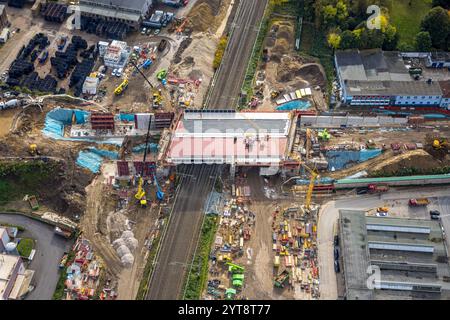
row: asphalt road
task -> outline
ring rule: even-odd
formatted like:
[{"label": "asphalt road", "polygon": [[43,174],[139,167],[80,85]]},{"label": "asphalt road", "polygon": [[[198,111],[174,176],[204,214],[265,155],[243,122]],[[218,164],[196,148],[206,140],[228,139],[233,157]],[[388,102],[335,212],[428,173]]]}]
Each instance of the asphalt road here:
[{"label": "asphalt road", "polygon": [[[408,189],[404,188],[390,191],[381,195],[348,196],[344,198],[329,202],[322,206],[319,214],[318,233],[318,254],[320,278],[320,285],[321,299],[329,300],[338,298],[337,280],[334,270],[333,241],[333,229],[339,217],[339,209],[360,210],[366,211],[372,209],[383,206],[389,207],[391,212],[395,212],[395,216],[422,219],[430,219],[429,214],[429,210],[436,209],[440,211],[442,224],[447,234],[450,234],[450,192],[450,188],[446,187],[427,187],[419,189]],[[409,198],[418,198],[421,197],[430,197],[431,203],[426,207],[409,208],[407,203]],[[450,240],[447,236],[447,248],[450,248]]]},{"label": "asphalt road", "polygon": [[64,252],[69,250],[72,243],[64,238],[54,234],[53,227],[44,223],[29,218],[25,216],[19,215],[0,214],[0,222],[23,226],[26,230],[21,236],[30,237],[36,240],[36,253],[33,260],[27,268],[35,271],[34,277],[32,281],[36,286],[34,290],[26,296],[25,300],[51,300],[59,277],[59,262]]},{"label": "asphalt road", "polygon": [[222,64],[213,80],[211,87],[211,94],[207,106],[208,109],[234,109],[238,103],[242,85],[247,68],[258,33],[266,5],[268,0],[241,0],[234,20],[231,27],[231,35],[222,62]]},{"label": "asphalt road", "polygon": [[203,208],[208,194],[212,191],[219,170],[219,166],[209,165],[191,165],[179,167],[179,172],[184,172],[183,180],[174,205],[166,234],[162,240],[162,244],[154,272],[150,280],[149,291],[147,295],[147,300],[174,300],[182,298],[182,289],[185,277],[190,268],[190,264],[196,247],[204,212]]}]

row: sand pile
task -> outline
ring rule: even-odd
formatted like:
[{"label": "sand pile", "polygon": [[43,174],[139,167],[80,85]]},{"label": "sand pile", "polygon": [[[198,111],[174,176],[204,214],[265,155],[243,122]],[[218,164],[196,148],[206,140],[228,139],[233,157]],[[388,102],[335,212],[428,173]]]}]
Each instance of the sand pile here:
[{"label": "sand pile", "polygon": [[222,21],[218,16],[222,14],[224,10],[221,9],[226,5],[226,0],[200,0],[192,9],[188,15],[190,22],[189,24],[193,31],[200,32],[211,31],[213,34],[217,29]]}]

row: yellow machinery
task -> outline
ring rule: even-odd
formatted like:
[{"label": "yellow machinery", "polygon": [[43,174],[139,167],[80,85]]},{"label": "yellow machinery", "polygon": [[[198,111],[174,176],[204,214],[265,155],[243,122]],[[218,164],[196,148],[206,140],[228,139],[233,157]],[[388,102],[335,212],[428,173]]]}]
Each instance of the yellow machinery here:
[{"label": "yellow machinery", "polygon": [[311,176],[310,181],[307,192],[305,202],[305,208],[307,212],[308,210],[309,212],[311,203],[314,186],[315,181],[319,176],[319,174],[314,170],[310,168],[304,163],[302,163],[302,166],[306,169],[307,169]]},{"label": "yellow machinery", "polygon": [[146,193],[143,187],[143,183],[144,181],[142,177],[139,177],[138,186],[138,190],[136,194],[135,193],[135,198],[140,201],[141,206],[145,207],[147,205],[146,194]]},{"label": "yellow machinery", "polygon": [[121,84],[115,89],[115,92],[114,90],[115,95],[119,95],[123,93],[123,92],[128,86],[128,80],[126,77]]},{"label": "yellow machinery", "polygon": [[161,93],[161,89],[157,90],[154,90],[153,93],[153,108],[157,108],[161,107],[163,98],[162,97]]},{"label": "yellow machinery", "polygon": [[441,149],[445,147],[447,147],[447,142],[444,140],[435,139],[433,142],[433,148],[436,149]]},{"label": "yellow machinery", "polygon": [[37,145],[35,144],[30,144],[29,147],[29,151],[30,155],[35,156],[39,154],[37,147]]},{"label": "yellow machinery", "polygon": [[306,131],[306,159],[308,159],[310,158],[311,142],[311,129],[307,128]]}]

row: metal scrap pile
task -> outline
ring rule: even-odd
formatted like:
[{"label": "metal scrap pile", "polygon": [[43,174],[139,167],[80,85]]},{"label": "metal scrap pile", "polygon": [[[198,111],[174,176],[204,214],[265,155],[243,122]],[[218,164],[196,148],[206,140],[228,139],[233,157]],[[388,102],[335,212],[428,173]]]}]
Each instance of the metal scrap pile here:
[{"label": "metal scrap pile", "polygon": [[286,208],[281,215],[278,208],[273,214],[273,222],[272,226],[273,232],[274,267],[277,271],[277,275],[274,279],[274,287],[283,288],[288,284],[293,287],[299,286],[302,294],[307,299],[316,299],[320,296],[319,291],[319,276],[317,260],[317,226],[314,215],[306,214],[299,215],[299,208]]},{"label": "metal scrap pile", "polygon": [[244,275],[245,269],[232,262],[244,256],[245,251],[244,242],[250,239],[255,222],[256,216],[244,205],[240,205],[236,199],[232,199],[225,203],[219,222],[219,226],[211,256],[212,263],[210,270],[210,278],[207,291],[208,297],[217,299],[222,298],[235,298],[242,288],[244,283]]},{"label": "metal scrap pile", "polygon": [[[94,299],[99,284],[99,280],[102,269],[101,263],[96,257],[89,241],[80,236],[73,246],[72,249],[75,255],[74,260],[69,262],[66,273],[65,288],[65,300],[87,300]],[[108,296],[115,299],[116,295],[114,291],[109,290]],[[104,292],[103,299],[106,299]]]}]

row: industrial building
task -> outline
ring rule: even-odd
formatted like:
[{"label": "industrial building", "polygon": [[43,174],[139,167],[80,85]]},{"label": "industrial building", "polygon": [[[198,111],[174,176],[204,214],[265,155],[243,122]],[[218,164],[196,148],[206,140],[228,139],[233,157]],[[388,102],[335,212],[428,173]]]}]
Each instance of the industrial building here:
[{"label": "industrial building", "polygon": [[14,300],[18,299],[22,296],[27,292],[34,274],[34,271],[30,270],[27,270],[20,256],[15,255],[3,254],[0,253],[0,300]]},{"label": "industrial building", "polygon": [[141,22],[149,12],[152,6],[152,0],[79,0],[79,6],[82,17],[83,16],[94,18],[101,18],[107,21],[118,22],[124,23],[132,28],[137,29],[139,28]]},{"label": "industrial building", "polygon": [[[343,270],[345,281],[345,298],[350,300],[423,299],[448,299],[450,291],[450,271],[445,242],[439,221],[412,219],[366,216],[364,211],[339,210],[339,231],[341,239],[340,243],[343,262]],[[374,273],[374,269],[380,271]]]},{"label": "industrial building", "polygon": [[387,106],[410,107],[435,107],[448,109],[448,102],[442,100],[446,98],[442,88],[447,86],[450,79],[450,72],[448,78],[437,81],[431,78],[421,79],[415,79],[412,71],[412,66],[406,64],[403,55],[398,52],[386,52],[379,49],[339,51],[335,53],[335,64],[338,78],[341,89],[341,103],[352,106],[372,106],[380,107]]},{"label": "industrial building", "polygon": [[295,114],[287,112],[236,112],[231,110],[219,111],[207,111],[187,110],[178,120],[172,135],[170,143],[165,151],[165,161],[170,165],[176,165],[185,163],[228,164],[233,168],[243,166],[253,166],[260,167],[261,174],[266,175],[276,174],[280,168],[285,168],[294,163],[298,168],[298,163],[290,158],[292,148],[295,137],[297,118]]},{"label": "industrial building", "polygon": [[114,40],[105,48],[103,47],[98,51],[105,54],[101,56],[103,56],[105,66],[112,68],[124,68],[128,62],[129,58],[131,54],[131,49],[126,42]]}]

